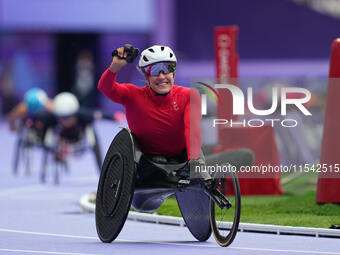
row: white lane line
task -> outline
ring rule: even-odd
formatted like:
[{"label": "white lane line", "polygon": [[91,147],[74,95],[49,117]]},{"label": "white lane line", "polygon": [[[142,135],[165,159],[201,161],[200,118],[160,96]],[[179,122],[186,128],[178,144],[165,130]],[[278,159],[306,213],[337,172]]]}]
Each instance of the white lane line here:
[{"label": "white lane line", "polygon": [[42,185],[31,185],[29,186],[19,187],[6,189],[0,190],[0,197],[4,197],[8,198],[8,196],[13,195],[17,195],[22,192],[30,192],[41,191],[45,189],[46,189],[46,187]]},{"label": "white lane line", "polygon": [[297,253],[314,254],[320,254],[335,255],[339,255],[340,253],[340,252],[335,252],[317,251],[293,250],[275,249],[258,248],[254,248],[238,247],[230,247],[231,249],[246,250],[262,251],[275,252],[280,252]]},{"label": "white lane line", "polygon": [[84,184],[90,183],[91,184],[93,183],[97,185],[98,184],[99,176],[93,175],[89,176],[87,176],[76,178],[72,178],[66,179],[66,177],[64,182],[67,184],[71,183]]},{"label": "white lane line", "polygon": [[[309,250],[296,250],[274,249],[261,248],[241,247],[233,247],[227,247],[230,249],[242,250],[246,250],[274,252],[281,252],[305,254],[312,254],[333,255],[340,255],[340,252],[313,251]],[[192,247],[209,248],[220,248],[216,245],[206,245],[182,243],[171,242],[161,241],[143,241],[135,240],[119,239],[114,242],[127,243],[125,244],[132,243],[149,243],[165,245],[186,246]],[[99,240],[98,237],[88,236],[69,235],[65,234],[58,234],[38,232],[23,231],[10,229],[0,228],[0,232],[6,232],[24,234],[46,236],[63,237],[67,238],[90,239],[95,239]]]},{"label": "white lane line", "polygon": [[53,193],[54,194],[42,192],[41,193],[31,194],[21,194],[20,197],[11,197],[11,201],[16,200],[22,200],[26,201],[31,200],[47,200],[51,201],[51,197],[53,194],[53,201],[57,200],[61,200],[65,201],[67,199],[72,199],[76,200],[79,199],[79,195],[72,193],[57,193],[59,194]]},{"label": "white lane line", "polygon": [[48,254],[65,255],[97,255],[99,254],[82,253],[63,252],[57,252],[45,251],[29,250],[11,249],[1,249],[0,247],[0,252],[16,252],[27,253],[44,254]]},{"label": "white lane line", "polygon": [[[13,197],[20,196],[21,198],[22,193],[39,192],[41,192],[45,190],[51,190],[52,187],[47,184],[38,184],[34,185],[22,186],[4,189],[0,189],[0,198],[4,197],[7,198],[10,196],[15,196]],[[95,190],[98,181],[98,177],[92,175],[90,176],[86,176],[78,178],[71,178],[65,181],[66,184],[89,184],[87,183],[95,184],[94,188]]]},{"label": "white lane line", "polygon": [[[291,250],[277,249],[257,248],[237,247],[229,247],[226,249],[245,250],[261,251],[274,252],[281,252],[305,254],[313,254],[334,255],[340,255],[340,252],[332,252],[320,251],[300,250]],[[220,248],[217,244],[215,245],[211,245],[207,244],[207,245],[203,244],[203,245],[198,244],[178,243],[170,242],[162,241],[164,242],[158,241],[138,241],[130,240],[116,239],[116,242],[127,243],[131,242],[136,243],[150,243],[167,245],[172,244],[170,245],[183,246],[187,246],[213,248]]]},{"label": "white lane line", "polygon": [[42,236],[46,236],[63,237],[70,238],[87,239],[98,239],[98,237],[86,236],[69,235],[65,234],[56,234],[52,233],[34,232],[26,231],[16,230],[1,228],[0,227],[0,232],[6,232],[22,234],[38,235]]}]

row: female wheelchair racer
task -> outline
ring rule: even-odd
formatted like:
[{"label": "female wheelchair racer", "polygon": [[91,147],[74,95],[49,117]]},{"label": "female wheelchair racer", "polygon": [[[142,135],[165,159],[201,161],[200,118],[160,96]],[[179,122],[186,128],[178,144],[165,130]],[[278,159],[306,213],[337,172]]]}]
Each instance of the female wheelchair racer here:
[{"label": "female wheelchair racer", "polygon": [[104,119],[119,121],[119,116],[105,113],[96,110],[80,107],[78,100],[74,95],[68,92],[59,93],[54,99],[49,99],[46,93],[41,88],[32,88],[26,92],[23,102],[19,104],[11,111],[7,117],[10,128],[14,131],[18,130],[18,137],[13,159],[13,173],[18,175],[19,164],[22,163],[26,170],[26,174],[29,174],[31,169],[31,162],[34,155],[31,151],[35,148],[41,149],[43,153],[40,177],[41,182],[45,182],[48,170],[52,166],[54,182],[58,184],[60,180],[60,175],[62,170],[67,171],[67,158],[71,155],[79,156],[88,151],[93,152],[99,172],[102,164],[102,158],[97,133],[94,127],[95,120]]},{"label": "female wheelchair racer", "polygon": [[31,173],[32,150],[34,147],[39,148],[43,148],[44,144],[44,138],[50,122],[53,117],[50,113],[53,109],[53,105],[52,101],[42,89],[35,87],[30,89],[25,93],[24,100],[14,107],[7,116],[7,120],[11,131],[17,131],[18,137],[14,153],[13,162],[13,173],[18,175],[20,162],[25,168],[27,176]]},{"label": "female wheelchair racer", "polygon": [[[54,168],[54,181],[57,185],[60,180],[61,170],[68,171],[67,164],[67,159],[70,155],[79,156],[88,151],[93,152],[99,172],[102,164],[102,157],[97,133],[94,127],[94,121],[103,118],[113,120],[113,116],[111,115],[85,108],[80,106],[77,98],[72,94],[68,92],[61,92],[53,99],[53,119],[50,115],[49,127],[44,138],[44,148],[43,165],[40,178],[42,182],[46,182],[47,168],[49,159],[50,159]],[[45,119],[45,123],[48,123],[47,119]]]},{"label": "female wheelchair racer", "polygon": [[[113,101],[125,105],[127,119],[130,129],[123,129],[116,135],[105,157],[98,186],[96,204],[96,225],[99,238],[104,242],[111,242],[118,236],[125,222],[131,204],[137,209],[146,211],[158,208],[166,197],[175,195],[185,222],[193,236],[200,241],[208,240],[212,230],[216,240],[221,246],[228,246],[233,240],[237,232],[240,216],[241,203],[239,186],[237,177],[234,172],[226,172],[223,177],[218,173],[209,173],[205,171],[194,171],[204,165],[229,163],[238,166],[252,164],[252,153],[248,150],[242,150],[210,156],[205,159],[200,149],[201,145],[200,134],[200,103],[196,104],[190,101],[192,90],[174,85],[174,73],[177,61],[174,53],[169,47],[156,45],[143,51],[139,61],[138,68],[144,75],[149,85],[141,88],[135,86],[131,84],[121,84],[116,81],[117,72],[128,62],[132,62],[138,54],[138,50],[128,45],[113,52],[114,57],[109,69],[105,71],[99,82],[98,87],[103,93]],[[229,179],[230,184],[227,192],[233,196],[227,197],[220,191],[223,178]],[[232,221],[228,224],[225,220]]]}]

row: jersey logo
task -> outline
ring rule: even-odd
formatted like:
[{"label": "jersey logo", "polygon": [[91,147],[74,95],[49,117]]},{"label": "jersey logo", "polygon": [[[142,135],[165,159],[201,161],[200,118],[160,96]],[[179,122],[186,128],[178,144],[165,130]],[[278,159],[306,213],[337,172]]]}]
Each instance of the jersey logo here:
[{"label": "jersey logo", "polygon": [[176,111],[180,110],[179,109],[178,105],[176,101],[173,101],[173,109]]}]

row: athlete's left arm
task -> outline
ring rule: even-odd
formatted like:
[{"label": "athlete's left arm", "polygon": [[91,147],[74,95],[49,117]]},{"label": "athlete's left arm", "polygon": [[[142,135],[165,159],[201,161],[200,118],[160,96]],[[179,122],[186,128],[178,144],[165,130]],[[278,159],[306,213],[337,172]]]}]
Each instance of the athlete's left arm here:
[{"label": "athlete's left arm", "polygon": [[197,90],[191,88],[189,93],[188,91],[187,102],[185,107],[184,116],[185,135],[187,151],[188,155],[188,159],[198,159],[199,157],[201,146],[201,129],[200,125],[201,119],[201,100],[200,95]]},{"label": "athlete's left arm", "polygon": [[24,102],[20,102],[14,109],[11,110],[7,116],[7,120],[9,124],[11,130],[13,131],[17,130],[16,122],[18,119],[22,119],[27,116],[28,112],[26,104]]}]

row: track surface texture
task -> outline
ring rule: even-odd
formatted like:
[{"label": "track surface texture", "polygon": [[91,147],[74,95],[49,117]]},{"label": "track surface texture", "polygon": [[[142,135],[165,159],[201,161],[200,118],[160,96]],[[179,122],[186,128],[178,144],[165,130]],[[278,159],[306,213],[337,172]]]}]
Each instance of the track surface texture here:
[{"label": "track surface texture", "polygon": [[[282,236],[270,234],[246,233],[238,233],[232,245],[226,248],[219,247],[212,236],[207,242],[197,242],[187,228],[176,226],[127,221],[117,239],[112,243],[101,243],[97,236],[94,215],[83,212],[79,206],[79,198],[84,194],[96,190],[98,178],[93,155],[89,154],[69,160],[70,172],[61,175],[61,185],[55,186],[50,175],[45,184],[40,184],[39,180],[40,162],[40,150],[33,151],[32,172],[30,176],[26,176],[22,168],[17,177],[12,174],[12,160],[16,136],[8,131],[8,127],[4,123],[0,123],[0,138],[1,142],[0,153],[1,157],[0,182],[0,254],[59,254],[63,255],[90,254],[184,254],[234,254],[256,254],[260,255],[275,254],[334,254],[340,254],[339,245],[339,239],[298,236]],[[101,122],[96,124],[103,151],[105,151],[118,130],[118,126],[105,122]]]}]

